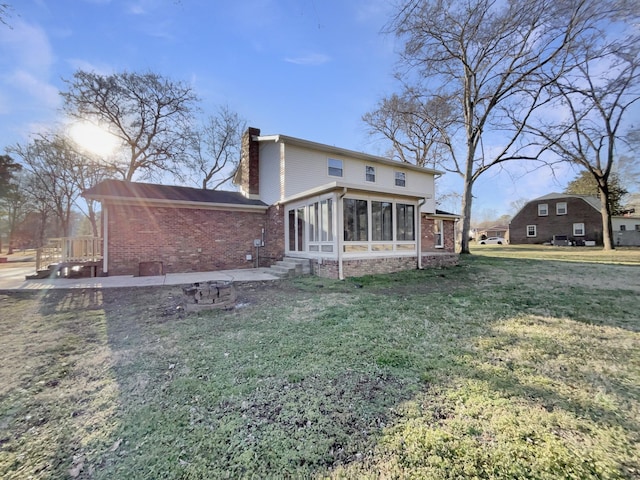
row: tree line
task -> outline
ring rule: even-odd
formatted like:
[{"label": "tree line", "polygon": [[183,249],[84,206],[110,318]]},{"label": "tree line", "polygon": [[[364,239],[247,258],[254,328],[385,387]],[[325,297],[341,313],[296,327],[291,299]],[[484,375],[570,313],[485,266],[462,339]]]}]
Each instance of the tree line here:
[{"label": "tree line", "polygon": [[461,200],[461,252],[469,253],[469,236],[474,183],[485,171],[516,161],[528,161],[553,166],[559,162],[571,162],[589,174],[596,185],[602,205],[604,249],[614,248],[611,220],[611,177],[620,150],[628,145],[639,130],[626,131],[630,110],[640,97],[640,45],[637,27],[640,10],[636,2],[624,0],[402,0],[385,30],[402,44],[395,74],[401,90],[382,99],[375,109],[362,116],[372,134],[389,142],[391,156],[401,161],[438,168],[459,175],[463,181]]},{"label": "tree line", "polygon": [[[33,136],[28,142],[9,146],[0,161],[0,202],[10,243],[18,241],[40,247],[48,237],[71,236],[77,210],[82,212],[89,226],[86,233],[98,236],[99,228],[97,207],[93,201],[83,199],[80,193],[106,178],[159,181],[168,177],[175,181],[194,184],[204,189],[217,188],[230,179],[240,155],[241,136],[247,123],[227,106],[221,106],[203,120],[199,120],[199,99],[190,85],[153,73],[124,72],[107,75],[78,70],[65,83],[67,88],[62,93],[65,123]],[[97,148],[107,139],[110,148]]]},{"label": "tree line", "polygon": [[[620,155],[622,150],[640,145],[640,131],[628,122],[631,110],[640,97],[640,35],[637,29],[640,12],[636,2],[623,0],[400,0],[384,31],[395,36],[401,45],[395,74],[400,90],[381,99],[376,108],[362,116],[371,134],[389,141],[389,157],[405,162],[442,169],[462,177],[460,251],[467,254],[474,184],[486,171],[524,160],[552,167],[560,162],[570,162],[586,172],[597,186],[602,205],[604,247],[612,250],[612,176],[624,157],[629,171],[637,172],[636,157]],[[183,182],[193,181],[203,188],[217,188],[228,180],[239,157],[240,139],[246,123],[227,107],[221,107],[203,122],[198,122],[199,99],[190,85],[153,73],[124,72],[106,75],[80,70],[65,82],[63,113],[73,122],[88,125],[108,136],[115,148],[97,155],[90,139],[73,137],[65,126],[34,136],[28,143],[9,146],[3,161],[2,207],[10,233],[29,217],[33,221],[37,246],[48,236],[69,236],[74,209],[82,208],[93,234],[97,234],[97,213],[93,203],[80,201],[80,192],[104,178],[113,177],[128,180],[159,180],[168,176]],[[0,3],[0,21],[6,19],[8,6]]]}]

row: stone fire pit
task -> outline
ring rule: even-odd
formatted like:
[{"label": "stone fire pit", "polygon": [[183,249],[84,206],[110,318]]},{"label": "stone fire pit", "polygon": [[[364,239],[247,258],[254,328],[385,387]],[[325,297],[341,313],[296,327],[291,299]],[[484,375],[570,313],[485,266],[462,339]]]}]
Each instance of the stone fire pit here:
[{"label": "stone fire pit", "polygon": [[237,297],[236,291],[232,282],[218,281],[210,281],[206,282],[198,282],[186,287],[182,288],[185,298],[185,311],[192,312],[211,309],[232,309],[235,305]]}]

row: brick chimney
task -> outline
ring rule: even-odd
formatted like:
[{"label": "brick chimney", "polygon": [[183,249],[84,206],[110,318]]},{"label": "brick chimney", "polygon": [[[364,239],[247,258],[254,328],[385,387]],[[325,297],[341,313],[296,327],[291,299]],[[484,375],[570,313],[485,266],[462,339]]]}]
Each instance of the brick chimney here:
[{"label": "brick chimney", "polygon": [[239,168],[239,185],[242,193],[248,198],[259,198],[259,143],[252,138],[260,135],[260,130],[256,128],[250,127],[244,133],[242,139],[241,152],[241,156]]}]

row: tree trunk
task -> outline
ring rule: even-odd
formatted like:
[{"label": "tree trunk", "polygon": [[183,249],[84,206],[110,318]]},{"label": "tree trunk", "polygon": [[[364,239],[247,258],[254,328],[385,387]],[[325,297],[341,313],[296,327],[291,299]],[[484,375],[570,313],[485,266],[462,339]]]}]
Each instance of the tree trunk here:
[{"label": "tree trunk", "polygon": [[469,243],[469,237],[471,217],[472,201],[472,189],[473,183],[465,181],[464,191],[462,197],[461,211],[462,221],[460,244],[460,254],[470,254]]},{"label": "tree trunk", "polygon": [[613,231],[611,218],[610,203],[608,197],[608,191],[599,184],[599,189],[601,205],[603,245],[603,250],[613,250],[615,247],[613,236]]}]

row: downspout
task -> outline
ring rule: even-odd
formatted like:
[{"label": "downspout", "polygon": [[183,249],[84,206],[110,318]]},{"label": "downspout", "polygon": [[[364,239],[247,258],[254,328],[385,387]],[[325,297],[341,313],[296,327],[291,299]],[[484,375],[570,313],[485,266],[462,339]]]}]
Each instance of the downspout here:
[{"label": "downspout", "polygon": [[343,260],[342,256],[343,252],[344,220],[344,211],[342,201],[347,192],[347,188],[343,186],[343,191],[338,197],[338,203],[337,208],[338,212],[338,227],[343,226],[337,233],[338,258],[339,276],[339,280],[344,280],[343,267]]},{"label": "downspout", "polygon": [[103,266],[102,270],[104,276],[108,276],[108,230],[109,232],[108,225],[108,209],[105,203],[103,203],[102,212],[102,218],[103,240]]},{"label": "downspout", "polygon": [[421,270],[423,268],[422,265],[421,241],[422,231],[421,218],[422,220],[421,211],[421,207],[426,203],[427,199],[426,197],[419,202],[417,211],[418,219],[417,224],[418,228],[417,243],[417,255],[418,257],[417,268]]}]

